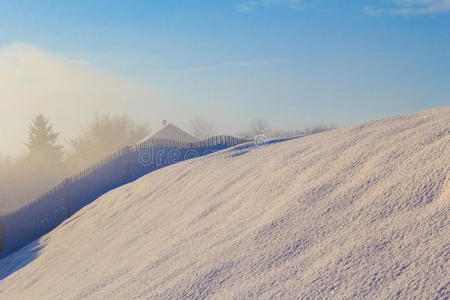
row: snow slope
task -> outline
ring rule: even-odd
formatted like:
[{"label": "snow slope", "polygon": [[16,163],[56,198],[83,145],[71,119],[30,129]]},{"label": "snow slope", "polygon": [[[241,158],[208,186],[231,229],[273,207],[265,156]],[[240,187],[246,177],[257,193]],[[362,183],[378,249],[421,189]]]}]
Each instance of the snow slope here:
[{"label": "snow slope", "polygon": [[377,121],[257,148],[240,146],[196,160],[182,162],[154,172],[134,182],[110,192],[80,211],[46,236],[0,261],[0,299],[79,299],[84,298],[135,299],[211,298],[215,299],[248,298],[356,298],[360,299],[448,297],[450,286],[450,232],[449,227],[450,193],[449,173],[450,159],[450,105],[416,114]]}]

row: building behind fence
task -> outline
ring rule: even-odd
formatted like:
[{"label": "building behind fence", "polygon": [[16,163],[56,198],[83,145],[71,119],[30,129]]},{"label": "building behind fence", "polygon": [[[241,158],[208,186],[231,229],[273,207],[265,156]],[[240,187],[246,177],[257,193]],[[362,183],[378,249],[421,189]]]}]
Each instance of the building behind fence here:
[{"label": "building behind fence", "polygon": [[52,230],[73,214],[105,193],[162,167],[184,160],[203,156],[247,141],[235,137],[227,136],[216,136],[200,142],[192,143],[185,143],[163,139],[152,139],[133,146],[128,146],[86,169],[80,173],[65,180],[54,188],[27,205],[4,216],[0,216],[0,259]]}]

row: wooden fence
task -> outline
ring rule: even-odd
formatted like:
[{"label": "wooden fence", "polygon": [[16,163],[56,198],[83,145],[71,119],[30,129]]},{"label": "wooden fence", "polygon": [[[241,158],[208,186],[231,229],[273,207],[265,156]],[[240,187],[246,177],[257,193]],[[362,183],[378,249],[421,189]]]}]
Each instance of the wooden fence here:
[{"label": "wooden fence", "polygon": [[105,193],[155,170],[180,161],[206,155],[248,141],[230,136],[215,136],[200,142],[192,143],[185,143],[162,139],[151,139],[135,145],[125,147],[79,173],[65,180],[49,191],[25,206],[15,211],[0,217],[0,258],[5,256],[47,233],[73,214]]}]

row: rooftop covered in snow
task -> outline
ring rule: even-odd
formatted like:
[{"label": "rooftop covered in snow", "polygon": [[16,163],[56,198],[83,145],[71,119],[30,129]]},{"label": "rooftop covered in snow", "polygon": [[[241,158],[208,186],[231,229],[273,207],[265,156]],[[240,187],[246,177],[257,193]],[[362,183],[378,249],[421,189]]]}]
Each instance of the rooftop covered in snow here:
[{"label": "rooftop covered in snow", "polygon": [[161,129],[155,133],[147,137],[139,142],[143,142],[152,139],[164,139],[176,141],[186,143],[192,143],[200,141],[199,139],[193,136],[174,125],[170,123],[169,124],[165,126]]}]

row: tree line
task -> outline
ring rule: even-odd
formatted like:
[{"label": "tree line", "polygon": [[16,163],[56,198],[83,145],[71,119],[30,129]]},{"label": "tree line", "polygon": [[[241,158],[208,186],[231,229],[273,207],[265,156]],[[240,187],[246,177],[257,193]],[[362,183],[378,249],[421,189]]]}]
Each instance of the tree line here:
[{"label": "tree line", "polygon": [[41,194],[46,192],[65,178],[79,172],[108,155],[127,145],[133,144],[142,139],[150,133],[148,125],[136,123],[126,116],[113,116],[97,114],[74,139],[69,139],[66,152],[59,142],[59,134],[54,130],[50,120],[40,113],[33,118],[29,127],[28,138],[25,143],[26,149],[25,153],[15,157],[0,155],[0,214],[13,210],[29,202]]},{"label": "tree line", "polygon": [[[127,145],[131,145],[140,141],[150,134],[150,130],[147,124],[137,123],[126,116],[111,116],[104,114],[97,114],[82,130],[78,136],[69,140],[65,149],[59,142],[59,134],[54,130],[50,120],[40,113],[32,119],[29,129],[25,153],[16,157],[4,156],[0,155],[0,215],[20,207],[47,191],[67,177],[77,173]],[[251,140],[257,136],[263,135],[267,138],[290,137],[316,133],[335,128],[331,126],[322,125],[300,130],[282,130],[272,128],[265,119],[253,119],[248,128],[234,135],[244,139]],[[191,120],[189,132],[200,140],[206,139],[219,133],[213,122],[199,118]]]}]

